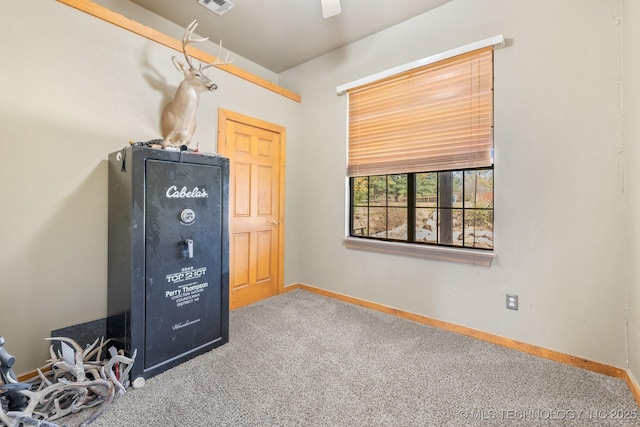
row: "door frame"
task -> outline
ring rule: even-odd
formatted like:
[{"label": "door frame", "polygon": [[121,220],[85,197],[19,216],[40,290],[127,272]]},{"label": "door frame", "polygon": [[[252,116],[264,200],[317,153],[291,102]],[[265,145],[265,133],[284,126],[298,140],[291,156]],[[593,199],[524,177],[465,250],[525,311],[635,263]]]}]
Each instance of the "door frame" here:
[{"label": "door frame", "polygon": [[[231,121],[267,130],[276,133],[280,134],[280,160],[279,181],[277,190],[279,202],[278,211],[278,229],[277,280],[276,295],[281,295],[284,291],[284,255],[285,233],[285,182],[286,160],[286,128],[282,126],[278,125],[232,111],[226,109],[218,108],[218,128],[217,153],[228,158],[227,145],[227,122]],[[232,221],[231,214],[228,221]]]}]

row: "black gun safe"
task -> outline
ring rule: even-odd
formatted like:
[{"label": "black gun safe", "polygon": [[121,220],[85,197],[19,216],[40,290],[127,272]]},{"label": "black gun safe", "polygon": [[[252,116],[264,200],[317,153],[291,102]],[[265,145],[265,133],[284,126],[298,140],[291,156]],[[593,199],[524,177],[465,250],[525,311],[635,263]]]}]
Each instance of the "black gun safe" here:
[{"label": "black gun safe", "polygon": [[228,193],[229,160],[213,155],[153,149],[140,146],[130,146],[109,155],[108,272],[108,302],[107,335],[118,349],[122,348],[130,358],[137,351],[130,378],[134,386],[143,386],[145,380],[227,342],[229,322]]}]

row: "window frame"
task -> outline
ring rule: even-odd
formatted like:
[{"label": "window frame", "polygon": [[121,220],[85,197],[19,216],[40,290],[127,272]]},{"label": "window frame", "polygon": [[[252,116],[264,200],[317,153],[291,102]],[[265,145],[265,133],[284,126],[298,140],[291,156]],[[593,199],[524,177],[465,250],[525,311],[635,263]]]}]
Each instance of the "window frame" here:
[{"label": "window frame", "polygon": [[[386,216],[387,224],[386,230],[389,231],[389,196],[388,177],[399,174],[376,175],[370,176],[348,177],[349,198],[348,209],[349,213],[348,222],[348,237],[394,242],[408,244],[429,245],[474,250],[493,251],[493,245],[489,248],[467,246],[464,237],[461,245],[450,243],[443,243],[439,236],[440,228],[436,227],[436,242],[416,240],[416,219],[418,215],[417,209],[432,208],[440,214],[441,210],[453,209],[462,211],[462,227],[463,237],[466,230],[465,220],[467,211],[486,211],[492,213],[491,232],[493,236],[493,217],[494,213],[493,200],[493,167],[474,168],[461,170],[447,171],[418,172],[403,174],[407,176],[406,189],[407,193],[405,205],[398,208],[406,210],[406,219],[407,229],[406,240],[389,237],[377,237],[366,234],[359,235],[355,233],[354,221],[356,214],[356,209],[361,208],[367,209],[369,214],[371,208],[385,208],[387,212]],[[491,171],[491,207],[485,208],[476,206],[466,207],[464,201],[469,193],[466,190],[466,173],[478,171]],[[387,199],[385,205],[371,204],[371,200],[368,195],[366,204],[356,203],[355,198],[355,180],[361,178],[367,178],[368,184],[371,177],[387,177],[386,191]],[[463,201],[460,207],[442,205],[440,198],[440,174],[448,172],[462,174],[461,186]],[[436,201],[435,206],[425,207],[419,206],[416,184],[416,175],[423,173],[433,173],[438,174],[438,181],[436,189]]]},{"label": "window frame", "polygon": [[472,249],[447,247],[443,246],[409,243],[390,241],[384,241],[347,236],[342,239],[343,243],[347,249],[359,250],[384,254],[403,256],[459,263],[470,264],[475,266],[490,267],[493,260],[497,255],[492,251]]},{"label": "window frame", "polygon": [[[495,252],[496,233],[495,228],[495,205],[492,209],[494,229],[493,233],[494,249],[489,249],[442,245],[424,242],[410,242],[376,238],[365,236],[351,236],[352,224],[352,192],[351,177],[345,177],[346,192],[345,209],[345,236],[342,240],[344,245],[348,249],[384,254],[466,264],[482,267],[490,267],[497,256]],[[491,167],[494,172],[495,168]]]}]

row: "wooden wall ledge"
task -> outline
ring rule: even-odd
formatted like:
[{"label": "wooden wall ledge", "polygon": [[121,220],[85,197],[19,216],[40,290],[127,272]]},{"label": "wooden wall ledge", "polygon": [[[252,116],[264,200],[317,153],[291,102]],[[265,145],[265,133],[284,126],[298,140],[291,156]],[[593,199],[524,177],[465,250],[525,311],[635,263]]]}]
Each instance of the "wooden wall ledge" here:
[{"label": "wooden wall ledge", "polygon": [[[82,11],[146,38],[161,44],[182,53],[182,42],[158,31],[110,10],[89,0],[56,0],[62,3]],[[232,64],[223,64],[216,67],[236,76],[297,102],[301,102],[301,96],[258,76],[252,74]],[[205,63],[210,63],[216,60],[215,56],[198,49],[191,47],[188,53],[195,58]]]}]

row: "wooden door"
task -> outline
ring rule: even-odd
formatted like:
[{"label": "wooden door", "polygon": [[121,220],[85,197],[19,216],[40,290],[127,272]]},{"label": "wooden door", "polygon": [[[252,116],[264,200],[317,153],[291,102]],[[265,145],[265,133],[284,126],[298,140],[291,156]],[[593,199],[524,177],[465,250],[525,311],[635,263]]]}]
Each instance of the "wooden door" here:
[{"label": "wooden door", "polygon": [[284,228],[284,177],[285,129],[279,126],[221,109],[219,115],[218,153],[230,159],[229,211],[229,245],[230,275],[229,279],[230,309],[238,308],[283,292]]}]

